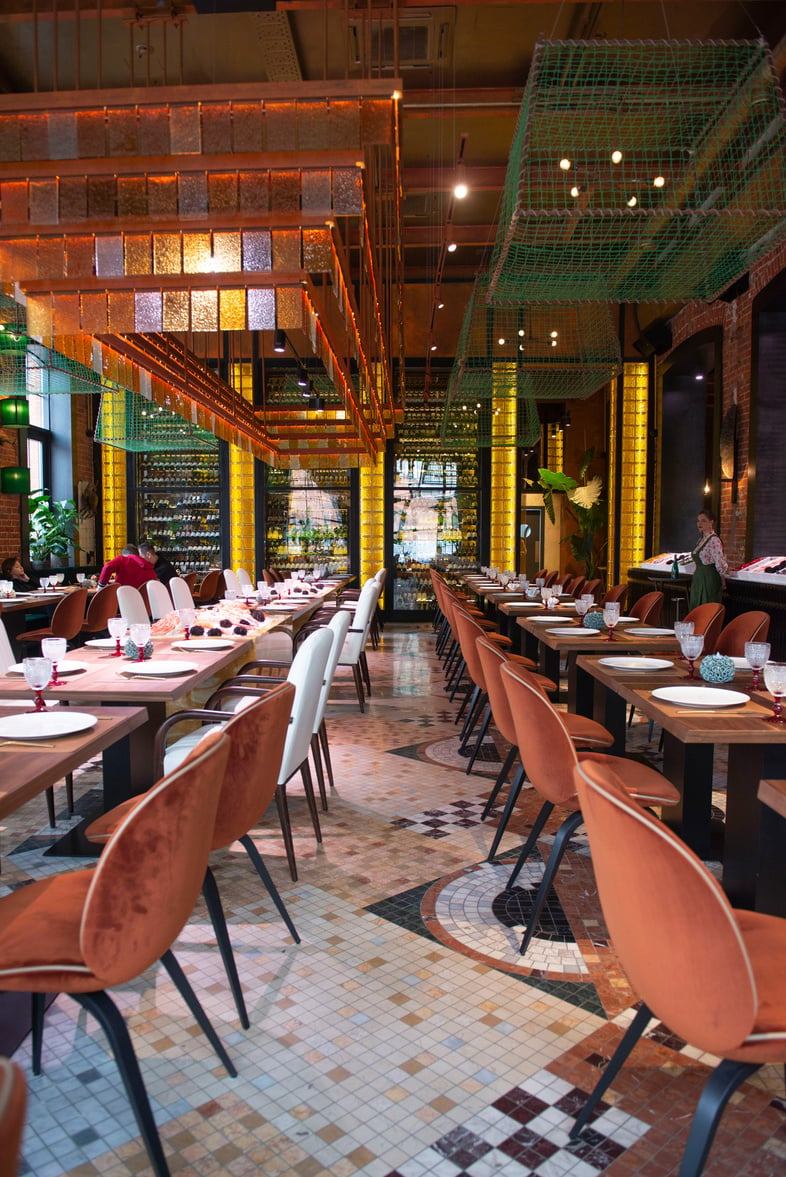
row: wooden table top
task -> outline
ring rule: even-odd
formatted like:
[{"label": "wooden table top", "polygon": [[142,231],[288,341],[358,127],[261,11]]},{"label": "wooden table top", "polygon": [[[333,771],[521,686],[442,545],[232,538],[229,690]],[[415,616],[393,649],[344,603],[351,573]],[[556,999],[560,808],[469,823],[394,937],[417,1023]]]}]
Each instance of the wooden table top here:
[{"label": "wooden table top", "polygon": [[733,682],[724,685],[728,688],[750,696],[748,702],[737,706],[714,708],[691,707],[667,702],[651,696],[656,687],[681,686],[710,687],[699,679],[689,681],[687,667],[676,659],[673,671],[657,671],[644,674],[618,670],[601,664],[598,656],[582,655],[577,660],[577,669],[585,671],[684,743],[713,744],[745,743],[756,744],[786,743],[786,727],[765,722],[772,714],[772,701],[766,691],[750,695],[751,672],[738,671]]},{"label": "wooden table top", "polygon": [[786,817],[786,780],[762,779],[760,783],[758,793],[759,800],[783,817]]},{"label": "wooden table top", "polygon": [[[46,741],[26,741],[23,746],[6,742],[0,739],[0,820],[100,752],[145,723],[147,716],[146,709],[140,706],[124,707],[104,707],[86,706],[78,709],[98,716],[98,723],[88,730]],[[0,708],[0,714],[13,715],[12,708]]]},{"label": "wooden table top", "polygon": [[[550,648],[565,653],[584,651],[624,655],[633,652],[653,653],[666,651],[667,657],[679,647],[674,633],[652,636],[648,636],[639,632],[642,627],[636,624],[623,624],[616,627],[613,641],[609,642],[607,631],[588,631],[577,624],[555,623],[554,629],[560,629],[559,633],[550,633],[548,624],[522,615],[516,619],[518,625]],[[571,616],[575,618],[575,612],[557,611],[546,611],[558,617]],[[589,632],[592,636],[582,636]]]}]

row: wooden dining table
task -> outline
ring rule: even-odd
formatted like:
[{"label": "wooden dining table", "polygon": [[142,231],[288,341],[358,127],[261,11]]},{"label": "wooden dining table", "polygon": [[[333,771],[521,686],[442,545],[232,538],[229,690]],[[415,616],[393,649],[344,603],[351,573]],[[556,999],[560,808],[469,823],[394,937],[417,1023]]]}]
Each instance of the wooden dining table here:
[{"label": "wooden dining table", "polygon": [[[716,747],[727,747],[726,802],[722,852],[724,889],[735,906],[764,909],[786,916],[786,866],[780,893],[765,900],[758,885],[762,815],[758,797],[759,781],[764,777],[786,778],[786,725],[771,724],[772,700],[765,691],[751,691],[752,672],[737,670],[734,681],[719,688],[736,691],[747,698],[740,705],[702,707],[664,701],[652,693],[658,687],[693,686],[706,690],[714,685],[688,679],[688,666],[674,656],[671,670],[648,672],[623,671],[603,664],[600,656],[585,653],[577,658],[577,673],[593,683],[592,707],[585,706],[590,695],[582,689],[577,692],[580,713],[589,714],[604,723],[615,736],[614,752],[624,752],[627,709],[632,705],[663,730],[663,772],[681,792],[680,804],[663,809],[663,818],[701,858],[709,858],[714,852],[712,842],[712,797]],[[786,841],[780,849],[782,864],[786,864]]]}]

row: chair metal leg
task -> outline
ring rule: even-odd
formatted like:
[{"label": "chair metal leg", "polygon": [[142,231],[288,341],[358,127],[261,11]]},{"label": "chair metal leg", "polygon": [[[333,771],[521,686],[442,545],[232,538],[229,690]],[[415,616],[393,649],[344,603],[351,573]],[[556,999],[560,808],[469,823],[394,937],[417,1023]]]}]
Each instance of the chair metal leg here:
[{"label": "chair metal leg", "polygon": [[352,665],[354,680],[358,702],[361,713],[365,711],[365,694],[359,666],[357,662]]},{"label": "chair metal leg", "polygon": [[371,697],[372,692],[367,657],[365,651],[362,651],[359,657],[359,662],[365,684],[368,697]]},{"label": "chair metal leg", "polygon": [[743,1081],[760,1068],[760,1064],[740,1062],[724,1059],[713,1071],[703,1089],[693,1119],[689,1136],[678,1177],[700,1177],[713,1141],[719,1123],[729,1098]]},{"label": "chair metal leg", "polygon": [[48,817],[50,828],[56,828],[56,820],[54,800],[54,789],[50,787],[45,790]]},{"label": "chair metal leg", "polygon": [[310,743],[320,797],[322,812],[328,812],[327,796],[326,792],[323,768],[318,734],[315,732],[312,734]]},{"label": "chair metal leg", "polygon": [[457,725],[460,721],[474,692],[474,688],[472,685],[468,685],[465,690],[464,698],[461,704],[454,720],[454,725]]},{"label": "chair metal leg", "polygon": [[307,802],[317,843],[322,843],[322,838],[320,825],[310,768],[307,759],[300,766],[301,777]]},{"label": "chair metal leg", "polygon": [[[487,857],[488,863],[493,861],[525,779],[525,773],[523,765],[519,765],[517,772],[511,784],[509,794]],[[534,844],[532,832],[529,839]],[[526,850],[530,852],[524,846],[522,853]],[[509,879],[508,888],[512,885]],[[541,820],[542,812],[537,821]]]},{"label": "chair metal leg", "polygon": [[608,1063],[601,1073],[599,1078],[569,1134],[572,1140],[576,1140],[588,1123],[595,1109],[626,1061],[636,1043],[642,1035],[653,1015],[643,1002],[624,1034]]},{"label": "chair metal leg", "polygon": [[237,1071],[221,1041],[211,1023],[191,985],[171,949],[164,953],[160,959],[165,968],[201,1029],[212,1046],[231,1078],[237,1077]]},{"label": "chair metal leg", "polygon": [[90,993],[73,993],[72,997],[98,1020],[108,1039],[156,1177],[171,1177],[140,1069],[125,1021],[107,993],[102,990]]},{"label": "chair metal leg", "polygon": [[488,700],[488,694],[484,691],[479,691],[478,695],[472,715],[468,717],[465,723],[465,729],[462,733],[459,750],[462,751],[466,748],[478,722],[484,714],[484,709]]},{"label": "chair metal leg", "polygon": [[469,704],[460,735],[460,747],[464,744],[468,727],[472,720],[481,692],[479,687],[476,684],[472,689],[469,699]]},{"label": "chair metal leg", "polygon": [[491,708],[489,703],[487,703],[484,713],[479,735],[465,771],[467,775],[469,775],[479,752],[487,731],[491,717]]},{"label": "chair metal leg", "polygon": [[216,937],[217,943],[241,1024],[244,1029],[249,1029],[250,1022],[235,961],[224,913],[215,877],[209,865],[202,884],[202,892]]},{"label": "chair metal leg", "polygon": [[522,848],[513,871],[508,879],[507,888],[512,887],[522,867],[529,857],[545,824],[553,809],[553,803],[545,801],[531,830],[527,841]]},{"label": "chair metal leg", "polygon": [[328,782],[331,789],[335,788],[326,724],[324,718],[319,729],[319,735],[325,767],[327,772]]},{"label": "chair metal leg", "polygon": [[531,916],[523,938],[520,950],[521,955],[525,954],[536,930],[547,899],[553,887],[554,880],[570,837],[577,827],[582,824],[583,818],[581,812],[577,811],[567,817],[560,827],[555,838],[536,897]]},{"label": "chair metal leg", "polygon": [[42,1073],[41,1060],[45,1010],[45,995],[41,993],[31,993],[32,1004],[31,1015],[32,1037],[32,1068],[33,1074],[38,1076]]},{"label": "chair metal leg", "polygon": [[285,786],[279,785],[276,789],[275,798],[291,877],[293,881],[297,881],[298,876],[297,872],[290,818],[288,808]]},{"label": "chair metal leg", "polygon": [[250,835],[245,834],[239,840],[246,850],[252,862],[295,942],[300,943],[300,938],[277,888],[274,883],[260,854]]},{"label": "chair metal leg", "polygon": [[481,821],[485,821],[489,814],[497,797],[507,780],[511,768],[518,754],[518,747],[512,746],[507,755],[485,807],[481,815]]}]

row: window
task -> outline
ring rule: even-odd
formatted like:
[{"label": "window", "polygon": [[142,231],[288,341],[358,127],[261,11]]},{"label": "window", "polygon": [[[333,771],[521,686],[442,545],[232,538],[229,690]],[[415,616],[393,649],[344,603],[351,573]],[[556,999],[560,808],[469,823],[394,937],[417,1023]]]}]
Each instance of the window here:
[{"label": "window", "polygon": [[27,433],[27,462],[30,469],[30,484],[32,492],[49,489],[51,469],[51,435],[49,415],[49,402],[47,397],[30,394],[28,398],[30,417],[30,423]]}]

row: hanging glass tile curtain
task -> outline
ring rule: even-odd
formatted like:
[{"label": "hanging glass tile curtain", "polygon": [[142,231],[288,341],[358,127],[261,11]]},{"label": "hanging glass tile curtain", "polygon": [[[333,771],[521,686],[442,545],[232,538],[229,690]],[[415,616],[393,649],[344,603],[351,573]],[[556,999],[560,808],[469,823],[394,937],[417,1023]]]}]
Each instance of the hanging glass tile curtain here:
[{"label": "hanging glass tile curtain", "polygon": [[217,438],[209,432],[161,406],[129,390],[123,389],[103,389],[95,431],[95,442],[132,452],[199,451],[212,451],[218,448]]},{"label": "hanging glass tile curtain", "polygon": [[[621,362],[619,344],[608,307],[596,304],[532,304],[509,306],[488,303],[487,277],[479,277],[466,311],[449,384],[441,432],[443,444],[458,447],[510,444],[529,446],[538,441],[540,430],[536,402],[587,398],[619,373]],[[501,439],[501,419],[508,421],[509,439]],[[509,400],[516,401],[515,410],[504,405]]]},{"label": "hanging glass tile curtain", "polygon": [[713,299],[786,234],[786,125],[783,97],[769,50],[763,41],[688,42],[684,41],[552,41],[536,45],[510,154],[498,233],[490,268],[489,289],[494,301],[544,301],[640,301]]}]

